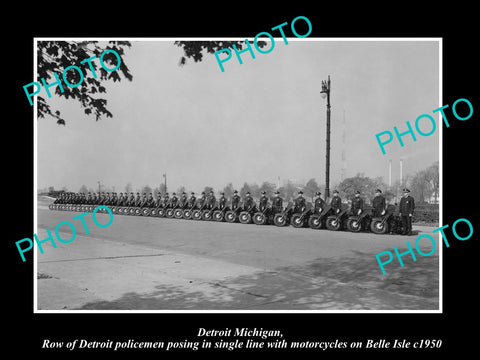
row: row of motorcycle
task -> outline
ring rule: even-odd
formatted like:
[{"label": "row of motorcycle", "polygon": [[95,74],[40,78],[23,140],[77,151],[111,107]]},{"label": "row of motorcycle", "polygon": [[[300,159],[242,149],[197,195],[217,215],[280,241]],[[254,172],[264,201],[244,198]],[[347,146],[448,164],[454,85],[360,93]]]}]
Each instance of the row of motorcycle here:
[{"label": "row of motorcycle", "polygon": [[[394,233],[402,233],[402,223],[398,215],[395,215],[395,207],[391,204],[381,216],[373,216],[372,209],[366,209],[358,214],[351,214],[347,209],[335,211],[328,206],[315,212],[310,206],[300,212],[291,203],[284,210],[275,213],[270,206],[261,211],[254,207],[248,210],[240,206],[234,209],[227,207],[222,209],[215,207],[207,210],[206,205],[199,208],[190,208],[177,206],[173,207],[146,207],[124,206],[108,206],[112,214],[121,215],[143,216],[178,219],[249,224],[264,225],[274,225],[279,227],[292,226],[296,228],[326,229],[334,231],[345,230],[353,232],[370,231],[377,234]],[[48,209],[66,211],[91,212],[95,209],[96,205],[76,204],[50,204]],[[105,208],[99,207],[98,212],[108,212]]]}]

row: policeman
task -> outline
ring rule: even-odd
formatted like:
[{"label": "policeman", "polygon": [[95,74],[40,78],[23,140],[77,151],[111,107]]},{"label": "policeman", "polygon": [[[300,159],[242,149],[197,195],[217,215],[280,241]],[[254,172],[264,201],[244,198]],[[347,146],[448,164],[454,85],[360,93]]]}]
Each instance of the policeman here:
[{"label": "policeman", "polygon": [[187,206],[188,200],[186,192],[182,192],[182,194],[180,198],[180,207],[183,209]]},{"label": "policeman", "polygon": [[139,207],[141,204],[142,200],[139,192],[137,192],[136,195],[134,205],[135,207]]},{"label": "policeman", "polygon": [[219,210],[223,210],[226,209],[226,204],[227,200],[223,191],[219,194],[221,195],[218,201],[218,206]]},{"label": "policeman", "polygon": [[241,200],[237,190],[234,190],[234,194],[231,200],[231,204],[232,210],[236,210],[239,207],[240,201]]},{"label": "policeman", "polygon": [[247,192],[243,203],[244,203],[244,210],[250,212],[254,212],[256,208],[256,206],[254,200],[251,196],[250,192]]},{"label": "policeman", "polygon": [[140,206],[141,207],[145,207],[147,203],[147,197],[145,192],[143,192],[142,197],[140,203],[139,207]]},{"label": "policeman", "polygon": [[175,191],[173,194],[172,192],[172,197],[170,201],[170,207],[172,208],[176,208],[178,204],[178,196],[177,198]]},{"label": "policeman", "polygon": [[116,203],[117,206],[123,206],[124,204],[124,196],[122,192],[120,192]]},{"label": "policeman", "polygon": [[192,209],[194,208],[196,204],[196,199],[194,191],[193,193],[192,191],[189,199],[188,202],[188,206],[191,210]]},{"label": "policeman", "polygon": [[116,192],[114,192],[111,200],[111,205],[115,206],[116,204],[117,206],[118,198],[118,197]]},{"label": "policeman", "polygon": [[163,200],[163,208],[167,209],[170,205],[169,193],[167,193],[169,192],[165,193]]},{"label": "policeman", "polygon": [[205,192],[202,192],[201,195],[200,199],[198,201],[198,208],[201,209],[203,208],[206,202],[206,197]]},{"label": "policeman", "polygon": [[314,211],[312,211],[316,214],[320,214],[323,210],[325,206],[325,202],[323,198],[321,198],[321,192],[316,191],[314,195],[315,195],[314,206]]},{"label": "policeman", "polygon": [[280,196],[280,192],[278,190],[274,192],[274,198],[272,201],[272,210],[274,214],[279,213],[283,211],[283,200]]},{"label": "policeman", "polygon": [[363,212],[364,205],[364,201],[363,200],[360,196],[360,191],[356,191],[355,194],[354,198],[352,200],[350,212],[351,212],[351,215],[358,216]]},{"label": "policeman", "polygon": [[341,211],[342,210],[341,205],[341,199],[337,190],[334,190],[333,192],[333,196],[330,204],[334,214],[339,214]]},{"label": "policeman", "polygon": [[151,192],[148,194],[146,206],[152,208],[150,207],[155,207],[155,201]]},{"label": "policeman", "polygon": [[127,206],[131,207],[135,205],[135,197],[133,192],[131,192],[129,197],[126,203]]},{"label": "policeman", "polygon": [[294,199],[294,213],[302,213],[306,208],[306,202],[304,196],[303,198],[303,193],[302,191],[298,191],[298,197]]},{"label": "policeman", "polygon": [[105,192],[101,192],[98,200],[98,204],[100,205],[104,204],[104,202],[106,198]]},{"label": "policeman", "polygon": [[157,195],[156,203],[156,207],[158,208],[162,207],[163,203],[162,202],[162,198],[160,192],[158,192]]},{"label": "policeman", "polygon": [[372,201],[373,211],[373,216],[375,217],[379,217],[384,215],[386,211],[386,202],[384,196],[383,198],[382,192],[380,189],[376,189],[374,197]]},{"label": "policeman", "polygon": [[261,195],[259,202],[259,210],[260,212],[264,212],[268,207],[268,199],[264,190],[263,192],[262,190]]},{"label": "policeman", "polygon": [[216,203],[216,199],[213,191],[210,191],[209,195],[207,199],[207,209],[210,210],[214,209]]},{"label": "policeman", "polygon": [[412,219],[415,206],[414,198],[409,195],[410,191],[406,188],[403,188],[403,196],[400,201],[399,210],[400,215],[402,222],[402,226],[404,230],[403,235],[412,235]]}]

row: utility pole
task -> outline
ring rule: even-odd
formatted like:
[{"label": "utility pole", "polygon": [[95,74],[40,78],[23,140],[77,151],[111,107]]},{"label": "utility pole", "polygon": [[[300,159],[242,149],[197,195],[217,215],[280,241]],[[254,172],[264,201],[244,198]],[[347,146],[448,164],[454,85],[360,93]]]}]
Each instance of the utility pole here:
[{"label": "utility pole", "polygon": [[330,180],[330,119],[331,115],[330,94],[331,87],[330,74],[327,81],[323,80],[322,83],[322,91],[320,92],[322,97],[327,99],[327,112],[326,117],[327,115],[326,124],[326,164],[325,195],[326,201],[330,196],[330,190],[329,186]]},{"label": "utility pole", "polygon": [[163,175],[164,179],[165,191],[166,194],[167,192],[167,176],[165,172]]}]

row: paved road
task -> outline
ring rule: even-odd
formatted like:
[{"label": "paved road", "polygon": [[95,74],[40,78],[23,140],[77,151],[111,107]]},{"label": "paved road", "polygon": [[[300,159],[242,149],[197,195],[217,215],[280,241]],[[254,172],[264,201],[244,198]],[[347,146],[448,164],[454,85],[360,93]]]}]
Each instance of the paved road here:
[{"label": "paved road", "polygon": [[[396,260],[385,267],[388,274],[382,275],[374,255],[395,246],[406,250],[405,240],[413,242],[417,236],[380,235],[319,230],[236,224],[116,215],[111,225],[106,228],[97,227],[89,216],[85,218],[89,234],[85,232],[79,219],[74,221],[78,235],[73,242],[66,244],[58,243],[55,249],[49,244],[44,245],[45,254],[37,253],[38,309],[51,310],[67,309],[74,310],[280,310],[437,310],[439,305],[439,264],[438,251],[430,257],[417,256],[417,261],[404,257],[405,266],[401,268]],[[38,234],[40,239],[46,237],[45,227],[53,230],[60,221],[71,221],[78,212],[50,211],[40,206],[38,210]],[[61,226],[60,236],[69,240],[68,227]],[[99,223],[108,223],[108,214],[97,214]],[[433,228],[416,226],[416,231],[430,233]],[[431,246],[425,242],[423,248],[426,253],[430,251]]]}]

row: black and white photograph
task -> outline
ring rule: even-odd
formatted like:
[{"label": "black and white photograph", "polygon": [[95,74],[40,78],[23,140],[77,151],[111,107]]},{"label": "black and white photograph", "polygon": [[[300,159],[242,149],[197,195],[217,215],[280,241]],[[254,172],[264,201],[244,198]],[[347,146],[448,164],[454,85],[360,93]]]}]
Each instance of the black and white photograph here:
[{"label": "black and white photograph", "polygon": [[4,307],[10,315],[3,351],[22,349],[39,358],[74,356],[194,357],[236,355],[277,357],[285,353],[304,358],[337,358],[346,355],[462,356],[476,353],[476,332],[468,328],[476,309],[475,283],[478,229],[476,174],[478,100],[474,10],[463,4],[423,7],[406,3],[389,8],[365,4],[278,4],[262,10],[261,4],[182,4],[181,8],[139,3],[82,4],[47,2],[4,12],[16,20],[1,22],[5,43],[2,67],[7,80],[4,84],[3,198],[4,228]]},{"label": "black and white photograph", "polygon": [[[440,107],[441,39],[335,39],[265,37],[247,43],[238,39],[115,39],[103,42],[93,39],[36,39],[39,77],[49,84],[50,98],[44,85],[37,97],[37,234],[40,239],[49,238],[46,229],[55,230],[54,241],[45,241],[37,251],[37,310],[84,311],[205,311],[439,311],[441,307],[439,252],[428,238],[415,243],[419,234],[431,234],[439,225],[440,185],[440,130],[434,131],[440,114],[431,111]],[[80,66],[63,73],[68,84],[84,83],[77,87],[55,86],[51,70],[66,68],[65,59]],[[388,143],[388,134],[375,138],[376,134],[397,127],[402,134]],[[401,254],[408,250],[407,240],[414,246],[413,252],[396,257],[393,247]],[[427,119],[414,120],[425,112],[436,118],[433,124]],[[408,122],[418,128],[408,133]]]}]

